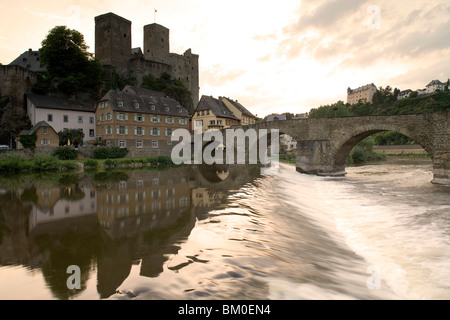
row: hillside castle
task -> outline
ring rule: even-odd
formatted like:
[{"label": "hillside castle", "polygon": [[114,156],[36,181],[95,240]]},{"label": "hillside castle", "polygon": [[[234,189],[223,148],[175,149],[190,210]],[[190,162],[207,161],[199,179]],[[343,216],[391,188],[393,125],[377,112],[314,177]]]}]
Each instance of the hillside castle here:
[{"label": "hillside castle", "polygon": [[139,48],[132,48],[131,21],[112,13],[108,13],[95,17],[95,55],[100,61],[106,70],[114,70],[120,75],[126,77],[135,77],[140,84],[143,77],[150,74],[158,78],[163,72],[168,72],[176,79],[180,79],[192,93],[193,108],[195,108],[199,100],[199,56],[191,52],[191,49],[186,50],[183,55],[170,53],[169,33],[169,29],[155,23],[144,26],[143,49]]},{"label": "hillside castle", "polygon": [[[199,56],[192,53],[190,48],[182,55],[170,53],[169,38],[169,29],[155,23],[144,26],[144,49],[131,47],[131,21],[112,13],[108,13],[95,17],[95,55],[107,71],[114,71],[124,77],[134,77],[140,85],[143,77],[150,74],[157,78],[164,72],[170,73],[175,79],[179,79],[192,93],[193,111],[197,105],[199,100]],[[12,98],[13,104],[20,113],[24,112],[24,95],[31,92],[32,87],[37,80],[37,74],[45,71],[45,67],[39,63],[39,52],[29,49],[8,65],[0,65],[0,95],[7,95]]]}]

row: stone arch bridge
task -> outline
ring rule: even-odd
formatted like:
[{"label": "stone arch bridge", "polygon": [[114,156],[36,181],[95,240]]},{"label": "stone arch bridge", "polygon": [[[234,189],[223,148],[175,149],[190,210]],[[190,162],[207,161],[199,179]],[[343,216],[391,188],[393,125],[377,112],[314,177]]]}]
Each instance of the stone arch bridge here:
[{"label": "stone arch bridge", "polygon": [[430,156],[433,164],[433,183],[450,185],[450,110],[436,113],[407,115],[325,118],[315,118],[265,122],[249,126],[233,127],[233,129],[241,128],[245,131],[251,128],[256,130],[265,129],[279,129],[280,134],[287,134],[297,139],[297,153],[296,170],[303,173],[329,176],[340,176],[345,175],[345,160],[352,148],[359,142],[370,135],[383,131],[395,131],[410,137],[423,147]]}]

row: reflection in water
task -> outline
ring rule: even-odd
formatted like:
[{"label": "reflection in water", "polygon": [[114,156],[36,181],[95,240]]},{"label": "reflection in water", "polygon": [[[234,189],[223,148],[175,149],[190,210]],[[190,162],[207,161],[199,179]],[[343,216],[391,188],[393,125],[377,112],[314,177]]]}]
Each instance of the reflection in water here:
[{"label": "reflection in water", "polygon": [[[5,266],[23,266],[33,276],[40,271],[51,294],[48,298],[67,299],[84,297],[95,298],[90,279],[96,279],[96,297],[106,298],[114,294],[123,281],[128,277],[133,266],[140,265],[139,275],[146,277],[156,277],[161,273],[169,255],[177,253],[182,242],[186,240],[198,220],[204,218],[211,209],[225,203],[227,199],[227,191],[250,181],[259,170],[251,167],[244,170],[229,172],[226,168],[202,167],[184,167],[164,171],[142,170],[123,172],[101,172],[91,175],[57,173],[45,176],[33,175],[16,177],[12,179],[2,178],[0,196],[2,203],[0,210],[0,275],[8,270]],[[66,281],[69,275],[66,271],[69,265],[78,265],[81,270],[81,290],[71,290],[67,288]],[[13,297],[0,294],[0,298],[22,298],[27,296],[37,299],[47,298],[43,292],[46,288],[25,294],[27,288],[14,288],[18,296]]]}]

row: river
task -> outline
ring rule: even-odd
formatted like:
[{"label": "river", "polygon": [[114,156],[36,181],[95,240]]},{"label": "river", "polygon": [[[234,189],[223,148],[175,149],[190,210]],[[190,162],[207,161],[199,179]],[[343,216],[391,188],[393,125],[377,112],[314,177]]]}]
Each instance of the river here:
[{"label": "river", "polygon": [[[260,175],[260,168],[235,166],[228,168],[185,167],[161,171],[145,170],[89,174],[61,173],[38,175],[24,175],[0,178],[0,299],[304,299],[450,299],[450,187],[431,184],[431,163],[427,160],[402,158],[391,159],[386,163],[347,168],[347,176],[338,178],[321,177],[299,174],[292,165],[284,164],[272,175]],[[68,288],[69,266],[79,266],[81,288]]]}]

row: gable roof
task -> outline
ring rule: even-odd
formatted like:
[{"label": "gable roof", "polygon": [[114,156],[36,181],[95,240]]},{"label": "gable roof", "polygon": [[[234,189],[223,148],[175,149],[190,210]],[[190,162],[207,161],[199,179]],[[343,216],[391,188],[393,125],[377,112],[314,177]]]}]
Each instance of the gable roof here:
[{"label": "gable roof", "polygon": [[53,129],[54,130],[46,121],[41,121],[37,123],[30,129],[28,130],[22,130],[19,135],[28,135],[32,134],[38,130],[39,128],[44,127],[49,127]]},{"label": "gable roof", "polygon": [[51,96],[47,96],[32,94],[27,94],[27,98],[31,101],[36,108],[54,109],[67,110],[89,112],[94,112],[96,107],[92,104],[81,103],[76,101]]},{"label": "gable roof", "polygon": [[13,61],[9,64],[12,65],[16,65],[34,72],[44,72],[46,71],[46,67],[40,63],[39,51],[33,51],[31,48],[23,53]]},{"label": "gable roof", "polygon": [[[116,90],[111,90],[99,101],[109,101],[111,107],[114,111],[123,112],[138,113],[177,116],[182,117],[189,117],[188,111],[179,104],[176,100],[169,97],[163,93],[141,88],[130,86],[126,86],[122,91]],[[135,108],[134,103],[139,103],[139,108]],[[123,101],[123,106],[119,105],[118,101]],[[150,109],[153,104],[155,106],[155,110]],[[166,107],[170,108],[166,111]]]},{"label": "gable roof", "polygon": [[434,85],[443,85],[443,83],[441,81],[437,80],[433,80],[425,87],[428,87]]},{"label": "gable roof", "polygon": [[287,119],[285,114],[272,114],[267,117],[267,120],[268,122],[271,121],[286,120]]},{"label": "gable roof", "polygon": [[195,111],[195,112],[200,111],[211,110],[215,116],[219,117],[232,119],[235,120],[240,121],[233,113],[232,111],[228,109],[222,100],[213,98],[212,96],[207,96],[203,95],[200,100]]},{"label": "gable roof", "polygon": [[231,104],[241,112],[246,115],[250,116],[251,117],[256,117],[248,110],[236,100],[236,101],[232,99],[225,97],[221,98],[218,99],[223,99],[223,98],[230,102]]}]

